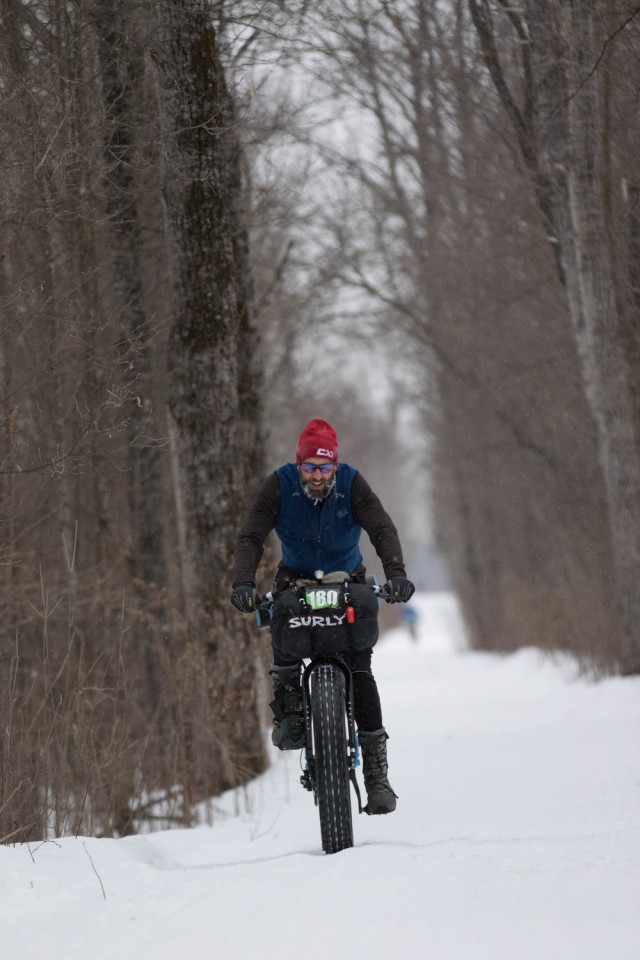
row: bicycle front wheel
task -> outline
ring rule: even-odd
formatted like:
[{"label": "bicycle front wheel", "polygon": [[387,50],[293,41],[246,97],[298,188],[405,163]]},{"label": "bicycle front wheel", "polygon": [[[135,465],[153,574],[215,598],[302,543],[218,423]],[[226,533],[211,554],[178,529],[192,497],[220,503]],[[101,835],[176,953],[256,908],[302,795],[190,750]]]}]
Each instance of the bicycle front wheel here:
[{"label": "bicycle front wheel", "polygon": [[334,853],[353,846],[353,829],[350,793],[348,738],[347,731],[345,675],[339,667],[332,664],[322,663],[313,671],[311,685],[311,708],[315,761],[315,789],[320,818],[322,846],[325,853]]}]

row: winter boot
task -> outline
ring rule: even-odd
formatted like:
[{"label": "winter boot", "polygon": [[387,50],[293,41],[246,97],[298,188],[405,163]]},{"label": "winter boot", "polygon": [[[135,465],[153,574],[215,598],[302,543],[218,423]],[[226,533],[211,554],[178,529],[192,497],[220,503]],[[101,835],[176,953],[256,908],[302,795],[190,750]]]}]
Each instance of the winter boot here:
[{"label": "winter boot", "polygon": [[364,780],[367,793],[368,802],[365,808],[365,812],[371,815],[384,814],[395,811],[397,797],[388,780],[387,742],[388,736],[384,728],[371,732],[358,732],[358,739],[362,751]]},{"label": "winter boot", "polygon": [[290,750],[301,749],[305,743],[305,735],[303,709],[303,696],[301,682],[301,671],[300,664],[292,666],[278,666],[274,664],[269,671],[273,679],[274,699],[270,705],[275,718],[272,734],[272,743],[282,750]]}]

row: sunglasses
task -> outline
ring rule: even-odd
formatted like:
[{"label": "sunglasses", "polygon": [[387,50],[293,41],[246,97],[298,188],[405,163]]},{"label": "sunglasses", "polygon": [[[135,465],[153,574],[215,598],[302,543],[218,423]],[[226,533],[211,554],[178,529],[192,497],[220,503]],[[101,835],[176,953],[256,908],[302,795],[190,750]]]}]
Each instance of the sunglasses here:
[{"label": "sunglasses", "polygon": [[322,464],[318,465],[309,463],[301,463],[299,465],[304,474],[311,475],[319,470],[322,475],[326,476],[335,468],[335,464]]}]

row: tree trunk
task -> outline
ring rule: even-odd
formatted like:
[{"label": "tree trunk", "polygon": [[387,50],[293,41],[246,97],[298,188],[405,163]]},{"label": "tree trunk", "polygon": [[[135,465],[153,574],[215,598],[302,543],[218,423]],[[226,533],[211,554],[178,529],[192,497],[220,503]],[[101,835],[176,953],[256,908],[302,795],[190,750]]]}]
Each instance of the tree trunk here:
[{"label": "tree trunk", "polygon": [[[228,601],[231,559],[247,484],[262,464],[258,396],[259,382],[255,364],[256,339],[250,319],[250,289],[246,234],[241,209],[240,165],[232,99],[226,84],[208,2],[167,0],[157,6],[159,53],[169,130],[165,133],[169,145],[166,196],[170,231],[174,241],[175,300],[169,352],[173,454],[176,480],[177,513],[182,522],[184,598],[191,636],[207,644],[210,696],[218,707],[226,743],[217,737],[220,767],[242,769],[244,774],[257,772],[264,764],[260,718],[255,707],[255,646],[248,625],[238,622]],[[220,705],[230,701],[228,714]]]},{"label": "tree trunk", "polygon": [[140,15],[128,0],[95,0],[99,28],[102,81],[108,123],[105,147],[108,199],[107,207],[113,239],[114,300],[122,333],[120,348],[124,367],[128,370],[128,387],[131,394],[127,422],[127,463],[129,519],[131,534],[128,556],[130,575],[136,580],[164,586],[166,579],[162,510],[162,471],[158,438],[160,433],[151,378],[152,325],[146,315],[141,276],[141,260],[144,255],[138,206],[140,187],[139,141],[145,107],[143,75],[145,58],[141,35]]}]

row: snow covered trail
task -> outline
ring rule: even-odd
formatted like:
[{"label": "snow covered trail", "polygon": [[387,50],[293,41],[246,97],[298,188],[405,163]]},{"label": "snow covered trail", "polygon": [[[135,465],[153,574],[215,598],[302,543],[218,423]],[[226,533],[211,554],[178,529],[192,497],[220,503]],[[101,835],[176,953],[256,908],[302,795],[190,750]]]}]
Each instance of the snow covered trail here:
[{"label": "snow covered trail", "polygon": [[360,960],[387,960],[391,956],[465,960],[640,960],[640,679],[611,679],[595,684],[579,678],[570,659],[547,660],[531,649],[506,657],[465,652],[457,609],[450,595],[416,597],[421,614],[419,643],[415,644],[399,628],[382,638],[373,661],[389,732],[390,778],[399,797],[398,812],[386,817],[355,817],[355,848],[330,857],[321,853],[318,819],[311,797],[298,784],[298,754],[276,755],[273,769],[247,789],[216,800],[213,826],[118,840],[67,838],[43,844],[0,848],[0,923],[2,955],[13,960],[163,960],[212,958],[276,960],[297,953],[312,960],[334,956]]}]

